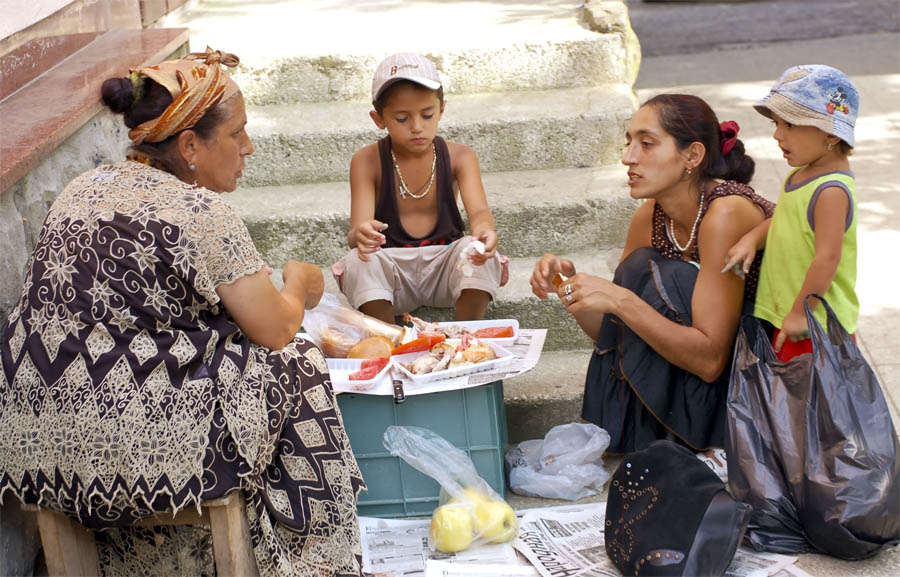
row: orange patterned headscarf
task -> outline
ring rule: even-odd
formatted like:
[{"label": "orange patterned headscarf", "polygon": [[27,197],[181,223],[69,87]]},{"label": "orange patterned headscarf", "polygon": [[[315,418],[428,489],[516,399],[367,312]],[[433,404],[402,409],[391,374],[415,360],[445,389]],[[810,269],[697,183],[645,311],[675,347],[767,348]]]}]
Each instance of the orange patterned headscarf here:
[{"label": "orange patterned headscarf", "polygon": [[214,51],[208,46],[206,52],[189,54],[178,60],[173,60],[131,71],[133,78],[149,78],[166,88],[174,100],[159,117],[142,123],[129,132],[129,137],[135,144],[160,142],[181,131],[195,125],[209,109],[226,100],[239,91],[237,84],[225,73],[221,71],[220,65],[234,67],[240,62],[237,56],[219,51]]}]

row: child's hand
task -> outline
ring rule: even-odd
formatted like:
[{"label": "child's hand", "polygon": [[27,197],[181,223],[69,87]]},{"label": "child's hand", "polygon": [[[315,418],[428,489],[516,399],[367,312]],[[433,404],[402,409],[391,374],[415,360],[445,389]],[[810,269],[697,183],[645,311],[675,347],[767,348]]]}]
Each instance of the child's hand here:
[{"label": "child's hand", "polygon": [[721,272],[725,273],[730,269],[739,277],[744,278],[749,272],[757,251],[755,239],[752,238],[750,232],[741,238],[727,253],[725,265]]},{"label": "child's hand", "polygon": [[366,255],[371,254],[378,250],[386,241],[386,237],[380,232],[387,229],[389,225],[374,219],[363,223],[356,229],[356,247],[358,251],[358,258],[366,263],[369,259]]},{"label": "child's hand", "polygon": [[530,282],[532,291],[538,298],[543,300],[547,298],[550,293],[557,294],[557,287],[554,286],[551,280],[558,272],[570,277],[576,274],[574,265],[570,260],[561,258],[551,253],[545,253],[536,264]]},{"label": "child's hand", "polygon": [[489,230],[482,232],[478,237],[474,237],[483,243],[485,247],[484,253],[475,252],[470,255],[470,261],[475,265],[480,266],[482,265],[494,257],[498,241],[497,235],[494,230]]},{"label": "child's hand", "polygon": [[775,353],[780,352],[784,344],[785,340],[789,339],[794,342],[809,338],[809,334],[807,318],[805,312],[801,313],[792,310],[785,318],[774,346]]}]

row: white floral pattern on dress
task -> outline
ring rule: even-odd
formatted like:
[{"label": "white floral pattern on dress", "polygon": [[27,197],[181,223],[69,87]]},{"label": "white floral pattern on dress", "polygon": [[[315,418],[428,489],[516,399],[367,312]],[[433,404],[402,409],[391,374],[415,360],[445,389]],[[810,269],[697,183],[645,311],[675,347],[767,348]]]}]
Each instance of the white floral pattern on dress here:
[{"label": "white floral pattern on dress", "polygon": [[0,347],[0,438],[8,440],[0,456],[0,499],[9,491],[21,499],[76,516],[88,527],[123,527],[97,533],[105,574],[197,573],[209,568],[208,532],[188,532],[201,541],[186,564],[159,557],[159,540],[180,542],[184,536],[167,528],[124,527],[156,512],[173,512],[240,488],[247,503],[256,558],[262,575],[361,575],[361,558],[355,497],[364,485],[343,426],[321,351],[300,338],[278,352],[251,343],[223,310],[215,288],[261,270],[263,264],[242,221],[217,193],[184,183],[160,170],[131,161],[100,167],[73,180],[53,204],[41,230],[25,277],[22,297],[10,315],[7,333]]}]

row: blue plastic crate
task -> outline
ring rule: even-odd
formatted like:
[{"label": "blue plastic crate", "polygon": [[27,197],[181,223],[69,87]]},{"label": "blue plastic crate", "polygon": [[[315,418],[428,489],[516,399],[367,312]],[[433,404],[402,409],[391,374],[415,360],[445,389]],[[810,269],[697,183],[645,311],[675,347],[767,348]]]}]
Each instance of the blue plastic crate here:
[{"label": "blue plastic crate", "polygon": [[431,478],[412,468],[399,458],[391,455],[383,446],[383,432],[391,425],[415,426],[429,429],[468,453],[481,477],[500,495],[504,495],[505,485],[503,459],[507,444],[507,431],[502,380],[478,387],[421,395],[407,396],[405,403],[395,404],[390,396],[341,394],[337,397],[347,432],[368,489],[360,494],[358,510],[360,515],[375,517],[429,516],[439,503],[440,486]]}]

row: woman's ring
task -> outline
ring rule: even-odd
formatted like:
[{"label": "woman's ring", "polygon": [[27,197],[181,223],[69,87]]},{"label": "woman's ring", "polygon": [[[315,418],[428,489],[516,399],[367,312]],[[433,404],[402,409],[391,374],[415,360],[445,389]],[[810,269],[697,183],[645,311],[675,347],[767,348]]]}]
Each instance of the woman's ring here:
[{"label": "woman's ring", "polygon": [[572,299],[572,296],[567,294],[565,298],[565,300],[567,303],[571,303]]},{"label": "woman's ring", "polygon": [[571,295],[572,291],[572,287],[570,284],[565,286],[564,293],[566,295]]}]

